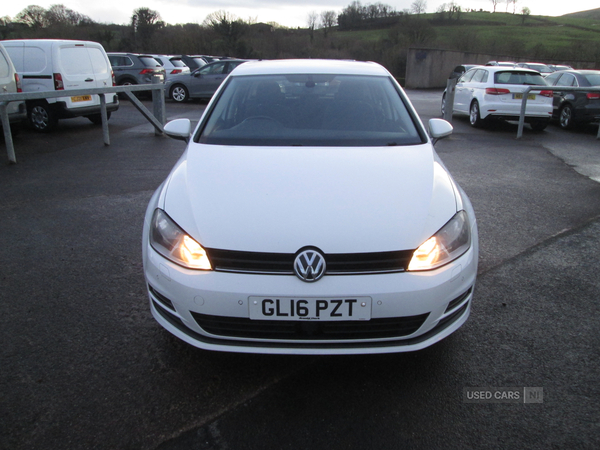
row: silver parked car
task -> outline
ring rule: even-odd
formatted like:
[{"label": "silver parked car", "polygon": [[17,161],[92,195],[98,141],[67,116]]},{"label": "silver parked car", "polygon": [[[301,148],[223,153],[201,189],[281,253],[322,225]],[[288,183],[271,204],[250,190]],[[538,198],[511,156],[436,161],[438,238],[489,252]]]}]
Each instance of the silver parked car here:
[{"label": "silver parked car", "polygon": [[199,99],[210,99],[219,86],[233,69],[247,60],[227,59],[212,62],[190,73],[174,75],[167,80],[165,89],[167,96],[177,102],[184,102],[192,98]]}]

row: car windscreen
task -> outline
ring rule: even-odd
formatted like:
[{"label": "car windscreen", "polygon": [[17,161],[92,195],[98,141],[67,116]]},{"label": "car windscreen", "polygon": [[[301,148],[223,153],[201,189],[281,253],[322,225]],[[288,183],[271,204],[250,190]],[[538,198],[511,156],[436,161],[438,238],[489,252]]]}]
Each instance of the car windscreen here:
[{"label": "car windscreen", "polygon": [[214,105],[195,142],[218,145],[264,146],[386,146],[419,144],[425,142],[425,137],[421,135],[399,92],[390,78],[382,76],[373,76],[288,74],[282,75],[240,76],[231,78]]},{"label": "car windscreen", "polygon": [[494,73],[494,83],[497,84],[528,85],[540,85],[544,86],[547,85],[546,81],[539,73],[520,71],[509,71],[502,71]]}]

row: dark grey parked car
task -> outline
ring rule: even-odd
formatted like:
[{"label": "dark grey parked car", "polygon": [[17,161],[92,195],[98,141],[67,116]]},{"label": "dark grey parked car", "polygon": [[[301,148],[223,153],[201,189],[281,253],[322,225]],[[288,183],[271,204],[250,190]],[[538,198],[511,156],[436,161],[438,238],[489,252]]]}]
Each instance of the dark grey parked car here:
[{"label": "dark grey parked car", "polygon": [[600,119],[600,92],[596,91],[592,92],[577,92],[561,91],[560,86],[571,87],[600,87],[600,71],[596,70],[566,70],[552,73],[545,78],[548,85],[553,86],[554,99],[553,100],[553,118],[558,119],[561,127],[566,129],[571,128],[578,123],[589,123]]},{"label": "dark grey parked car", "polygon": [[149,55],[130,53],[107,53],[110,62],[115,76],[115,81],[117,85],[151,84],[153,75],[161,75],[164,82],[165,76],[165,70],[156,59]]},{"label": "dark grey parked car", "polygon": [[196,70],[189,74],[182,74],[171,77],[166,83],[166,90],[168,97],[177,102],[183,102],[192,98],[201,99],[210,99],[222,82],[233,69],[247,60],[230,59],[212,62]]}]

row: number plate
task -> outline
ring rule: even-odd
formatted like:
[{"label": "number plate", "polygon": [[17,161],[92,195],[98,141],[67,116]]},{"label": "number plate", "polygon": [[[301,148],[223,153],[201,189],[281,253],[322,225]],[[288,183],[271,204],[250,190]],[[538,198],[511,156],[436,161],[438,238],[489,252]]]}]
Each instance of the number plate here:
[{"label": "number plate", "polygon": [[314,321],[359,320],[370,320],[372,299],[368,297],[340,298],[279,298],[249,297],[249,313],[250,319],[259,320]]},{"label": "number plate", "polygon": [[91,101],[92,98],[91,95],[84,95],[80,96],[75,96],[71,97],[71,101],[74,102]]},{"label": "number plate", "polygon": [[[513,95],[513,99],[521,99],[523,98],[523,94],[521,93],[516,93],[514,94]],[[528,94],[527,98],[529,99],[527,100],[534,100],[536,99],[536,95],[534,94]]]}]

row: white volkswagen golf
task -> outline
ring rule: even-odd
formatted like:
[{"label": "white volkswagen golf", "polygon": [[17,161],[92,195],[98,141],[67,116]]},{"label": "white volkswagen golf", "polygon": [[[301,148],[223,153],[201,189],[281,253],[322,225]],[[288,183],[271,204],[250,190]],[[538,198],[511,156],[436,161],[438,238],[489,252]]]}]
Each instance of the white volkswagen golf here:
[{"label": "white volkswagen golf", "polygon": [[167,331],[201,349],[241,352],[301,354],[341,354],[415,351],[431,345],[456,331],[469,317],[478,263],[478,233],[473,208],[465,193],[452,178],[434,150],[432,141],[451,134],[452,125],[440,119],[430,119],[428,133],[401,87],[385,69],[376,63],[316,60],[252,61],[237,67],[214,95],[195,130],[187,119],[174,120],[164,127],[169,136],[188,141],[187,149],[149,202],[143,231],[143,260],[152,315]]}]

